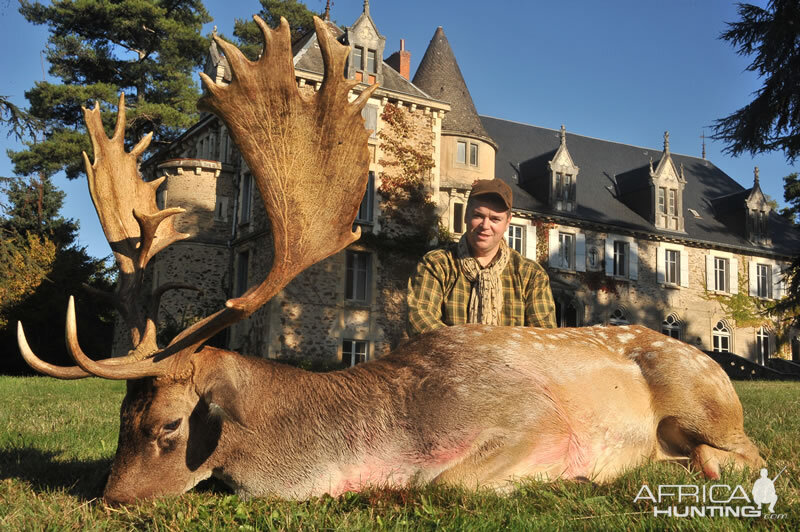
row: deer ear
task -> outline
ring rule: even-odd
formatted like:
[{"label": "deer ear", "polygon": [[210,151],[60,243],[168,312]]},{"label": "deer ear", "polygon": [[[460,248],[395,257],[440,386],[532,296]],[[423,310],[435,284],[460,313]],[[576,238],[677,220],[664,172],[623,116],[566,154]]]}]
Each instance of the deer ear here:
[{"label": "deer ear", "polygon": [[206,372],[201,382],[197,384],[197,392],[208,407],[210,415],[219,417],[227,422],[233,422],[247,428],[247,406],[241,393],[242,387],[236,371],[226,368],[224,364],[218,364],[214,371]]}]

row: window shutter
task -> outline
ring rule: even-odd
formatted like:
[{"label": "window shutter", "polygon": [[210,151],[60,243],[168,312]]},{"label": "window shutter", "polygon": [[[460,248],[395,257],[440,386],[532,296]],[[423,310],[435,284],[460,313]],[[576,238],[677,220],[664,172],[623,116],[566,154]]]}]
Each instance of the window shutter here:
[{"label": "window shutter", "polygon": [[533,260],[537,260],[536,253],[536,227],[533,225],[529,225],[524,227],[525,239],[525,244],[524,249],[526,258]]},{"label": "window shutter", "polygon": [[715,289],[715,285],[714,256],[710,254],[706,256],[706,290],[711,291]]},{"label": "window shutter", "polygon": [[685,250],[680,250],[680,285],[683,287],[689,287],[689,275],[688,252]]},{"label": "window shutter", "polygon": [[549,230],[549,263],[551,267],[557,267],[558,263],[559,239],[559,233],[557,229],[554,228]]},{"label": "window shutter", "polygon": [[576,271],[582,272],[586,272],[586,256],[585,233],[578,233],[576,236],[576,263],[575,265]]},{"label": "window shutter", "polygon": [[730,286],[730,294],[738,294],[738,258],[731,258],[729,262],[730,266],[729,278]]},{"label": "window shutter", "polygon": [[659,245],[656,251],[657,251],[656,267],[657,273],[657,283],[661,284],[665,284],[665,249]]},{"label": "window shutter", "polygon": [[757,263],[752,260],[749,263],[749,277],[748,281],[749,287],[749,295],[754,297],[758,295],[757,282]]},{"label": "window shutter", "polygon": [[782,273],[781,269],[779,265],[773,265],[772,268],[773,294],[773,299],[781,299],[783,296],[783,286]]},{"label": "window shutter", "polygon": [[614,242],[609,234],[605,241],[604,249],[605,261],[605,272],[607,276],[613,276],[614,248],[613,246]]},{"label": "window shutter", "polygon": [[629,259],[629,278],[632,280],[638,280],[638,246],[636,242],[630,242],[629,247],[630,256]]}]

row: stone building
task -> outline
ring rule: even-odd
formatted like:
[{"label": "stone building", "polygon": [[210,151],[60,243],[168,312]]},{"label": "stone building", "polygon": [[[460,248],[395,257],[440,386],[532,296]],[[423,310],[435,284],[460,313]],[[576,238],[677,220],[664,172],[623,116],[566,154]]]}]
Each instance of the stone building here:
[{"label": "stone building", "polygon": [[[371,156],[369,183],[356,221],[365,236],[347,249],[305,271],[249,319],[224,332],[215,342],[235,350],[259,356],[315,358],[352,364],[384,354],[403,339],[406,319],[405,292],[407,279],[439,220],[438,238],[458,238],[463,232],[467,194],[474,179],[502,179],[514,189],[514,210],[507,240],[520,253],[545,265],[550,273],[560,325],[640,323],[708,350],[731,351],[760,362],[782,350],[785,356],[798,332],[781,329],[777,321],[760,317],[755,310],[783,294],[782,270],[800,249],[800,240],[768,206],[755,175],[753,187],[745,189],[707,160],[670,153],[668,133],[661,149],[637,147],[519,123],[479,116],[442,27],[437,28],[412,80],[410,76],[410,54],[401,40],[400,49],[384,60],[386,43],[364,2],[363,14],[344,30],[330,23],[331,32],[352,48],[346,75],[361,82],[353,92],[380,83],[364,112],[366,128],[375,131],[369,141]],[[162,299],[160,330],[166,335],[215,310],[262,279],[273,257],[267,218],[248,171],[219,120],[208,114],[173,144],[143,164],[143,173],[150,178],[168,176],[157,197],[162,206],[184,206],[188,211],[177,218],[176,229],[194,236],[169,247],[152,262],[152,282],[181,281],[203,286],[203,292],[173,291]],[[293,47],[297,84],[302,92],[319,90],[324,68],[315,33],[302,37]],[[429,198],[392,193],[392,186],[409,176],[398,175],[399,141],[423,163],[419,177]],[[205,71],[218,82],[230,81],[230,68],[213,43]],[[429,225],[427,232],[409,232],[422,219]],[[426,205],[435,216],[425,219]]]}]

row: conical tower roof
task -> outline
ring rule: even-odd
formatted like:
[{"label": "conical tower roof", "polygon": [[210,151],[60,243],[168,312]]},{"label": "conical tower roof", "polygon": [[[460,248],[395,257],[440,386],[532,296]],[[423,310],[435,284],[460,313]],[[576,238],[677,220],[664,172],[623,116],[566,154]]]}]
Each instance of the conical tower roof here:
[{"label": "conical tower roof", "polygon": [[413,79],[413,84],[420,88],[433,98],[449,103],[452,110],[445,114],[442,123],[443,132],[461,134],[483,138],[495,146],[494,142],[484,129],[453,52],[441,26],[436,31],[422,59]]}]

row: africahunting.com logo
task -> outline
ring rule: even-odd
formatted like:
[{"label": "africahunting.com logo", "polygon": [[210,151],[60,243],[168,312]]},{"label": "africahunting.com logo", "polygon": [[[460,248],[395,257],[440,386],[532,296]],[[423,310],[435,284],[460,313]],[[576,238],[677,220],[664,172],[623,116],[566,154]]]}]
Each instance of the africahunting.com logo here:
[{"label": "africahunting.com logo", "polygon": [[785,518],[786,514],[775,513],[775,508],[778,498],[775,488],[775,482],[785,469],[785,467],[774,477],[770,479],[767,468],[761,469],[760,475],[749,492],[740,485],[715,484],[710,486],[685,484],[675,485],[659,485],[654,487],[644,484],[634,499],[634,503],[651,503],[654,516],[679,518],[686,517],[730,517],[780,519]]}]

